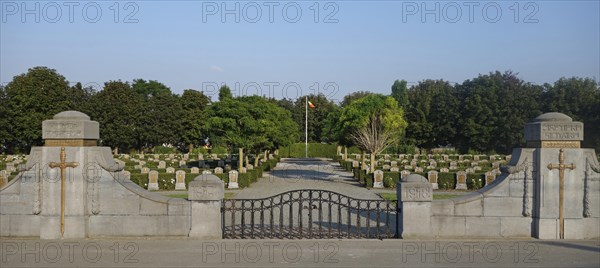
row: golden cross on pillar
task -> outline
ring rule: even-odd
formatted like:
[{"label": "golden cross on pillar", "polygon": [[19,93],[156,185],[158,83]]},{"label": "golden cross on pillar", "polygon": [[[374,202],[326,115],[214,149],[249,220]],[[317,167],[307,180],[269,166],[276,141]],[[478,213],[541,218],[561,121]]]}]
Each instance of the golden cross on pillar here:
[{"label": "golden cross on pillar", "polygon": [[65,169],[69,167],[74,168],[78,166],[78,162],[66,162],[66,155],[65,148],[62,146],[60,154],[60,163],[52,162],[49,165],[50,168],[60,168],[61,172],[61,217],[60,222],[61,232],[61,236],[65,235],[64,234],[65,214]]},{"label": "golden cross on pillar", "polygon": [[564,151],[561,147],[559,155],[559,164],[549,164],[548,167],[549,170],[558,169],[559,171],[559,211],[560,233],[560,239],[564,239],[564,172],[566,168],[572,170],[576,168],[575,164],[571,163],[572,164],[564,164]]}]

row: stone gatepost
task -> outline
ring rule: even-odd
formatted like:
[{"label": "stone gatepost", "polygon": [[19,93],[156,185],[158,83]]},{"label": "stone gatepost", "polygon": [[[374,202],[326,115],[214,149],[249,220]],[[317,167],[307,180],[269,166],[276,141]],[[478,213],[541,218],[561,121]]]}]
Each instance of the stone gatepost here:
[{"label": "stone gatepost", "polygon": [[533,211],[533,236],[542,239],[582,239],[589,230],[597,229],[597,219],[586,216],[586,203],[592,200],[591,196],[598,194],[590,191],[586,184],[592,184],[590,177],[585,171],[589,169],[587,157],[593,160],[593,149],[580,149],[580,143],[583,139],[584,132],[583,123],[579,122],[573,122],[571,118],[561,113],[547,113],[537,117],[525,126],[525,137],[528,148],[534,148],[533,157],[534,180],[533,189],[534,202]]},{"label": "stone gatepost", "polygon": [[195,178],[195,180],[189,183],[188,198],[191,202],[191,230],[188,236],[201,239],[222,239],[221,205],[224,198],[224,183],[217,176],[210,174],[204,174]]},{"label": "stone gatepost", "polygon": [[431,204],[433,196],[433,191],[432,186],[427,179],[420,175],[416,174],[410,174],[402,179],[397,185],[397,191],[399,211],[397,223],[398,233],[400,237],[404,239],[411,238],[422,238],[431,237]]}]

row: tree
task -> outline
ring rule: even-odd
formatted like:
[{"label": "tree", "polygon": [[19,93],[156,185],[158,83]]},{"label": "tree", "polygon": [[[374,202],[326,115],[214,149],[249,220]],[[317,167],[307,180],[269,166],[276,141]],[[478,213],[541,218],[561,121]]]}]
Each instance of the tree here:
[{"label": "tree", "polygon": [[60,75],[56,70],[45,67],[32,67],[27,73],[16,76],[4,88],[3,104],[5,111],[4,117],[11,119],[3,125],[5,138],[3,145],[8,152],[26,152],[34,145],[42,145],[41,124],[44,120],[50,119],[56,114],[63,111],[76,109],[76,104],[79,100],[73,97],[73,88],[69,86],[69,83],[64,76]]},{"label": "tree", "polygon": [[125,151],[135,148],[135,149],[141,149],[140,142],[142,138],[140,124],[145,123],[140,119],[144,113],[143,96],[137,93],[128,83],[120,81],[110,81],[105,83],[103,90],[92,96],[89,116],[100,124],[100,141],[102,145]]},{"label": "tree", "polygon": [[[212,104],[207,111],[207,119],[205,127],[211,136],[233,148],[245,149],[258,155],[264,150],[277,148],[288,145],[295,141],[298,130],[298,126],[293,121],[289,112],[263,97],[255,96],[245,96],[234,98],[226,98],[217,102]],[[254,161],[258,161],[257,157]]]},{"label": "tree", "polygon": [[355,100],[342,110],[338,123],[337,136],[340,140],[342,144],[347,144],[352,143],[371,154],[371,173],[376,168],[375,155],[379,153],[389,145],[398,141],[407,125],[407,123],[403,118],[403,110],[398,107],[398,103],[394,98],[385,96],[378,94],[370,94],[368,96]]},{"label": "tree", "polygon": [[170,88],[163,84],[157,81],[153,80],[146,81],[142,79],[134,79],[131,87],[139,94],[141,94],[145,99],[149,99],[154,96],[159,96],[157,95],[168,93],[170,94],[171,92]]},{"label": "tree", "polygon": [[345,96],[344,97],[341,104],[342,107],[347,106],[354,101],[373,94],[375,93],[364,91],[357,91]]},{"label": "tree", "polygon": [[480,152],[491,152],[510,153],[511,149],[524,143],[523,130],[525,123],[540,114],[540,87],[534,86],[519,79],[516,74],[509,71],[502,73],[497,71],[486,75],[479,75],[476,79],[464,81],[458,88],[462,101],[461,106],[462,110],[458,136],[461,151],[474,150]]},{"label": "tree", "polygon": [[223,85],[219,90],[219,101],[227,99],[229,99],[233,98],[233,97],[232,93],[230,89],[227,85]]},{"label": "tree", "polygon": [[12,142],[12,138],[8,127],[11,125],[9,118],[9,111],[6,106],[8,103],[8,97],[5,90],[4,86],[0,85],[0,125],[5,126],[0,128],[0,154],[8,151],[9,142]]},{"label": "tree", "polygon": [[303,96],[297,99],[294,105],[293,114],[294,120],[298,126],[301,126],[297,136],[304,142],[305,132],[304,128],[305,124],[306,102],[305,98],[308,97],[308,101],[314,104],[314,108],[308,108],[308,138],[309,142],[325,142],[329,141],[323,133],[325,126],[325,122],[329,113],[330,113],[334,110],[335,104],[329,100],[322,94],[316,95],[312,94],[307,96]]},{"label": "tree", "polygon": [[180,99],[183,110],[183,115],[181,119],[182,123],[182,127],[181,138],[182,142],[188,146],[188,152],[192,152],[194,145],[199,145],[204,136],[202,132],[203,124],[206,119],[205,116],[205,110],[210,102],[210,99],[202,92],[190,89],[185,89]]},{"label": "tree", "polygon": [[391,96],[396,100],[397,100],[399,107],[406,109],[409,103],[408,96],[407,81],[403,80],[396,80],[393,84],[391,88],[392,92]]},{"label": "tree", "polygon": [[584,137],[583,146],[595,148],[600,151],[600,84],[590,78],[580,78],[576,77],[568,78],[563,77],[558,80],[552,85],[546,85],[543,95],[544,104],[543,109],[546,112],[559,112],[564,113],[576,120],[584,122]]},{"label": "tree", "polygon": [[453,88],[447,81],[441,80],[424,80],[411,87],[407,94],[408,97],[406,110],[406,118],[410,123],[406,131],[406,139],[409,144],[413,144],[419,147],[430,148],[451,144],[455,141],[456,129],[455,125],[459,118],[458,109],[458,99],[453,93]]}]

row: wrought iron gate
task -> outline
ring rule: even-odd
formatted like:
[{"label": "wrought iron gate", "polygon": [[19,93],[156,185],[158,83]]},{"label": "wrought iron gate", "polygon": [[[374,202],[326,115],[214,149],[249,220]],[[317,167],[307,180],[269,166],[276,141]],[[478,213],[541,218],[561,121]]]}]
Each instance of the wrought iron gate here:
[{"label": "wrought iron gate", "polygon": [[222,206],[223,238],[361,238],[376,238],[380,239],[397,237],[396,228],[396,223],[398,211],[396,202],[391,202],[384,200],[377,200],[357,199],[334,192],[323,190],[293,190],[269,197],[260,199],[236,199],[224,200]]}]

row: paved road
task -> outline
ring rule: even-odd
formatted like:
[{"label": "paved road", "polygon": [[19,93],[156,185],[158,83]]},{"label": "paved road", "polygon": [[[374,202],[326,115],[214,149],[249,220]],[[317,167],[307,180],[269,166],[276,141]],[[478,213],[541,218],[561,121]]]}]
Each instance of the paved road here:
[{"label": "paved road", "polygon": [[249,187],[236,192],[235,198],[243,199],[252,198],[262,198],[272,196],[276,194],[288,191],[302,189],[316,189],[327,190],[350,196],[354,198],[367,199],[380,199],[376,192],[369,190],[359,184],[356,179],[352,178],[352,174],[343,170],[338,163],[328,161],[319,159],[283,159],[274,170],[270,172]]},{"label": "paved road", "polygon": [[600,267],[600,241],[549,241],[531,240],[471,241],[466,240],[412,241],[392,239],[386,240],[252,240],[228,240],[206,241],[188,239],[156,238],[150,239],[136,238],[67,240],[1,239],[0,267],[178,267]]}]

